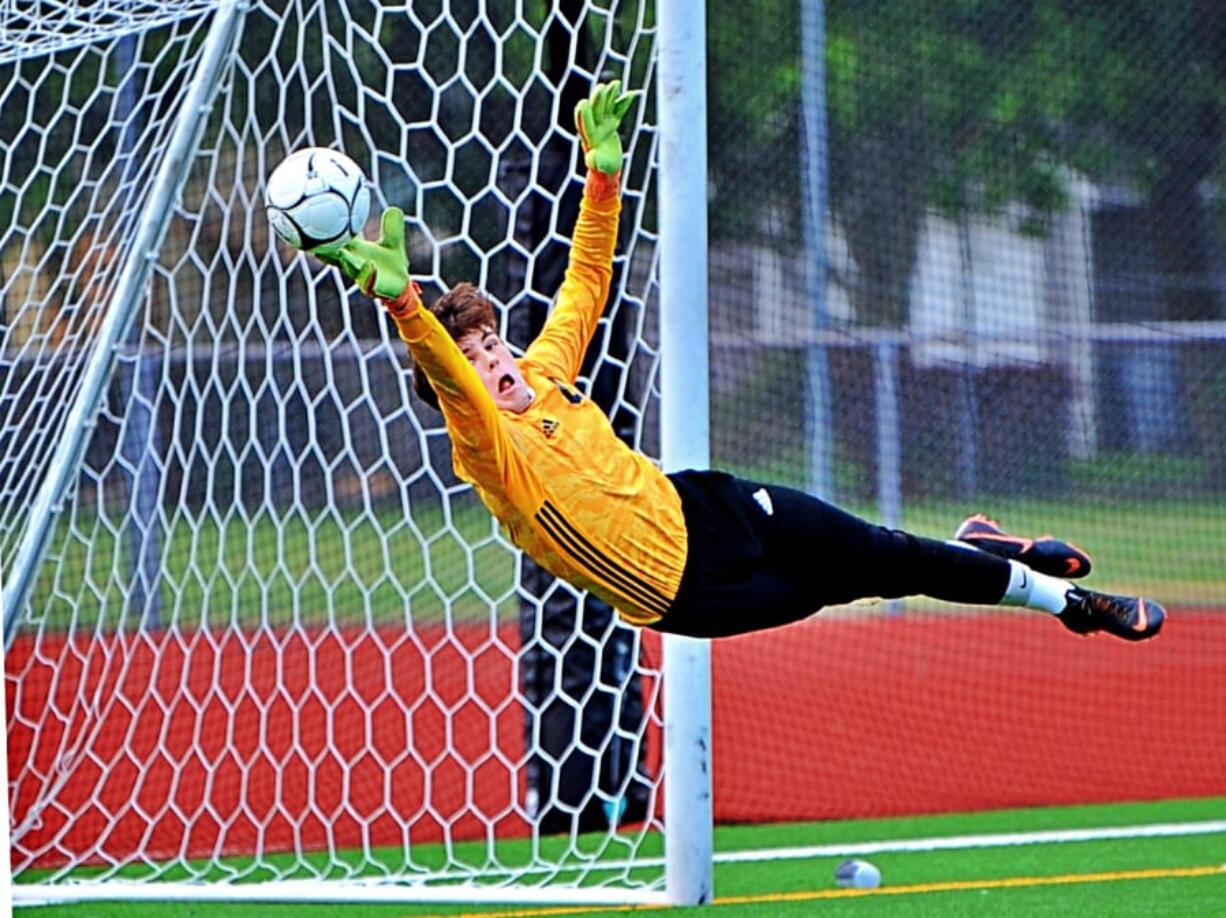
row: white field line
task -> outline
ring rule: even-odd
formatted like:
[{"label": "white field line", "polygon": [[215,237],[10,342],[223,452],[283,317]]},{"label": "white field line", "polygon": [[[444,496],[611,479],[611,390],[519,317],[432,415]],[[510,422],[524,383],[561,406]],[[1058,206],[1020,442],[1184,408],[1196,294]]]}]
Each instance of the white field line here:
[{"label": "white field line", "polygon": [[1226,820],[1152,824],[1082,829],[988,834],[891,840],[843,844],[835,844],[715,853],[715,863],[734,863],[827,857],[845,857],[886,853],[914,852],[1110,840],[1116,839],[1153,838],[1226,833]]},{"label": "white field line", "polygon": [[[896,853],[1127,839],[1170,837],[1226,833],[1226,820],[1061,830],[937,837],[821,845],[715,853],[716,864]],[[319,901],[334,901],[321,891],[343,885],[332,882],[288,881],[268,884],[268,888],[201,884],[129,883],[136,898],[232,899],[245,898],[262,901],[296,901],[304,896],[296,887],[318,886],[309,893]],[[103,882],[83,881],[58,887],[15,886],[12,898],[22,906],[113,897],[121,881],[111,880]],[[358,879],[340,897],[372,902],[404,902],[404,881],[440,881],[469,878],[468,874],[442,872],[424,877],[383,877],[370,881]],[[595,861],[566,866],[546,865],[516,869],[486,870],[486,876],[508,875],[527,876],[539,873],[569,874],[589,871],[596,874],[617,870],[663,867],[663,857],[647,857],[633,860]],[[455,888],[416,886],[415,898],[448,900],[454,896]],[[634,902],[651,903],[658,901],[658,891],[645,888],[628,893]],[[508,894],[505,889],[483,889],[476,894],[484,901],[503,901]],[[509,895],[518,901],[524,901],[525,891],[518,889]],[[175,886],[176,896],[166,896],[168,886]],[[398,887],[390,892],[380,886]]]},{"label": "white field line", "polygon": [[[897,853],[1061,843],[1122,839],[1170,837],[1226,833],[1225,820],[1076,829],[936,837],[737,851],[714,853],[714,860],[717,864],[831,857],[849,857],[885,853]],[[594,861],[565,867],[547,866],[525,868],[515,872],[521,875],[550,872],[565,874],[585,870],[597,873],[634,868],[645,869],[664,867],[664,857],[644,857],[632,860]]]}]

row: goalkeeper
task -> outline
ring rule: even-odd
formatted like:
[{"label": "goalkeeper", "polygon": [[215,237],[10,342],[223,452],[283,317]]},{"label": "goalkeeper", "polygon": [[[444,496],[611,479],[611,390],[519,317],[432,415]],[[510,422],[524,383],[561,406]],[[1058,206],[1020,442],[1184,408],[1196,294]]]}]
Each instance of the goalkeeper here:
[{"label": "goalkeeper", "polygon": [[515,543],[550,572],[607,600],[629,623],[696,637],[726,636],[787,624],[825,607],[868,597],[895,598],[920,594],[952,602],[1026,607],[1051,613],[1075,633],[1106,632],[1127,640],[1149,639],[1161,629],[1166,613],[1156,602],[1081,589],[1062,578],[1088,574],[1090,560],[1078,547],[1050,537],[1034,540],[1012,537],[987,517],[970,517],[947,543],[873,525],[805,493],[708,470],[666,474],[618,438],[603,412],[574,385],[608,295],[619,216],[622,149],[617,126],[634,100],[614,83],[599,86],[576,109],[576,122],[588,173],[566,274],[553,311],[541,333],[517,361],[500,337],[492,303],[470,284],[460,284],[427,308],[409,275],[401,210],[385,210],[379,242],[360,239],[314,253],[341,270],[388,309],[413,358],[415,391],[441,410],[452,442],[455,473],[472,485]]}]

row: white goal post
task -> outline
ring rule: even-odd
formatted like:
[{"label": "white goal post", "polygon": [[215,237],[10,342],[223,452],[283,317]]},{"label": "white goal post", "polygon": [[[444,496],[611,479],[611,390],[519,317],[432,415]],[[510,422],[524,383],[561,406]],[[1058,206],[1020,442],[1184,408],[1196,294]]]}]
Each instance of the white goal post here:
[{"label": "white goal post", "polygon": [[395,203],[407,211],[414,270],[430,295],[466,279],[491,292],[510,343],[525,346],[555,291],[583,175],[568,108],[600,78],[645,91],[628,118],[624,208],[611,300],[582,381],[623,434],[669,469],[707,464],[707,368],[692,346],[706,326],[705,38],[703,5],[677,0],[494,0],[426,3],[79,0],[7,15],[0,43],[0,586],[3,595],[10,841],[14,905],[122,898],[251,901],[478,901],[700,904],[712,896],[709,645],[630,630],[588,597],[534,572],[454,474],[440,417],[412,396],[402,346],[375,308],[330,270],[274,244],[261,207],[264,178],[287,152],[309,144],[344,149],[371,177],[377,209]]}]

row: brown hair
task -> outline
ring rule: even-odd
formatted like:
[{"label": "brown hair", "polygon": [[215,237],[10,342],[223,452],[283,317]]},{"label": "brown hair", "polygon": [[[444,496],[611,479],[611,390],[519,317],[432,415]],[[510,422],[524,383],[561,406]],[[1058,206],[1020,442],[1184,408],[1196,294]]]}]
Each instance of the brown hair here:
[{"label": "brown hair", "polygon": [[[473,329],[496,328],[493,303],[470,283],[464,282],[458,284],[428,308],[441,323],[453,340],[457,340]],[[438,399],[425,373],[415,365],[413,369],[413,389],[420,398],[437,410],[439,406]]]}]

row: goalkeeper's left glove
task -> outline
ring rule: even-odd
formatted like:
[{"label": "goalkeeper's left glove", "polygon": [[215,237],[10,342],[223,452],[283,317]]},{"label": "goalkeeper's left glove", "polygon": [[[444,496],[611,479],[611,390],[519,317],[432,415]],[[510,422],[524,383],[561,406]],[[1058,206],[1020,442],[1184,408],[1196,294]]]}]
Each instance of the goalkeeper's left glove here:
[{"label": "goalkeeper's left glove", "polygon": [[409,260],[405,246],[404,212],[396,206],[384,210],[381,219],[381,236],[376,243],[357,235],[342,245],[322,246],[312,250],[311,254],[328,264],[338,267],[366,293],[384,300],[396,300],[409,286]]},{"label": "goalkeeper's left glove", "polygon": [[620,81],[615,80],[606,84],[599,84],[593,89],[590,98],[580,101],[575,109],[575,121],[588,169],[608,175],[613,175],[621,172],[623,160],[623,148],[618,132],[620,122],[633,102],[637,92],[622,93]]}]

